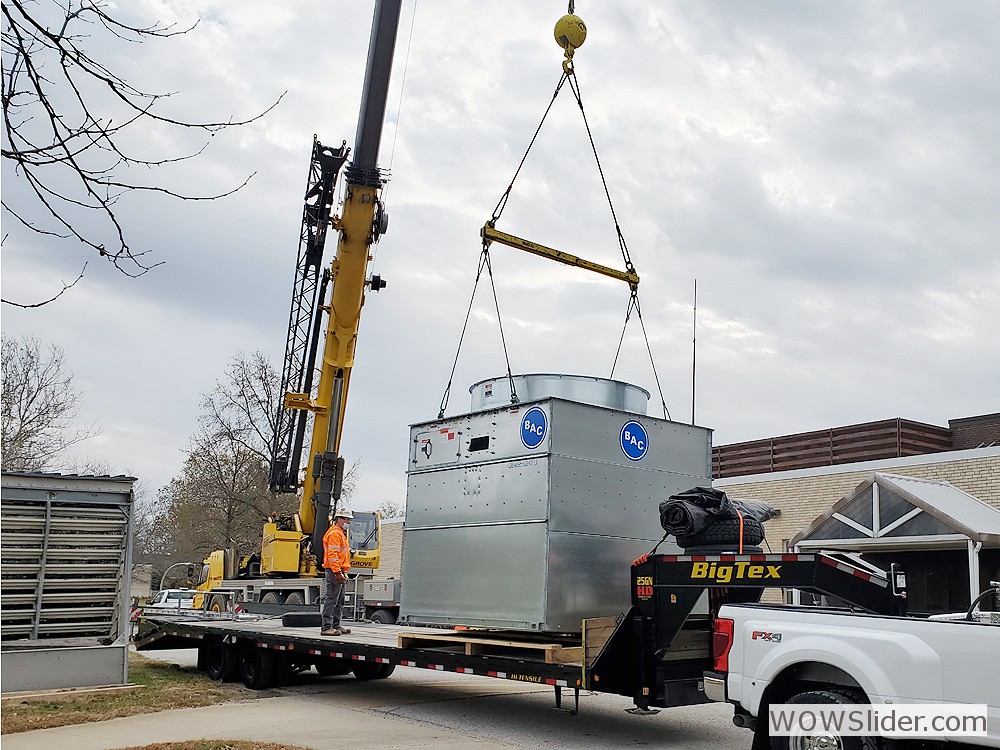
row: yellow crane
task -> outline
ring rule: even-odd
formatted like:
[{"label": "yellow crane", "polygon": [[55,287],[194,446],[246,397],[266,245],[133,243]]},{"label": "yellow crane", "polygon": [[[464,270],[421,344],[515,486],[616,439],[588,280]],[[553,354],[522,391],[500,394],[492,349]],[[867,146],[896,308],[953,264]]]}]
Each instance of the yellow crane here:
[{"label": "yellow crane", "polygon": [[[345,466],[340,447],[361,314],[367,288],[377,291],[386,285],[378,275],[368,276],[372,246],[387,229],[387,216],[380,194],[386,180],[377,164],[401,0],[378,0],[375,6],[363,94],[353,154],[345,143],[333,150],[314,140],[313,157],[307,186],[300,248],[282,379],[284,406],[277,415],[270,481],[272,492],[295,492],[300,490],[299,475],[307,424],[311,420],[311,436],[298,512],[291,519],[276,519],[265,524],[261,555],[262,575],[317,575],[322,566],[323,536],[329,525],[328,514],[338,505]],[[353,568],[375,569],[378,564],[378,515],[356,513],[352,526]],[[336,255],[328,269],[321,270],[327,228],[332,228],[338,235]],[[343,205],[339,216],[332,213],[339,173],[344,167]],[[320,350],[317,388],[313,389],[312,380]]]}]

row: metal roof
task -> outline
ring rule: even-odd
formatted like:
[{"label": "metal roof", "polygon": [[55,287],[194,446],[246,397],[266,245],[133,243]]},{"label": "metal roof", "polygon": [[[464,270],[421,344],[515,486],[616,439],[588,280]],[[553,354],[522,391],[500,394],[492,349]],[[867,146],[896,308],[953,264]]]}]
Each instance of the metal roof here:
[{"label": "metal roof", "polygon": [[[995,546],[1000,545],[1000,511],[947,482],[875,472],[817,518],[805,529],[796,534],[790,541],[790,545],[807,540],[827,520],[844,509],[874,484],[895,493],[957,532],[973,540]],[[863,538],[854,541],[864,542]]]}]

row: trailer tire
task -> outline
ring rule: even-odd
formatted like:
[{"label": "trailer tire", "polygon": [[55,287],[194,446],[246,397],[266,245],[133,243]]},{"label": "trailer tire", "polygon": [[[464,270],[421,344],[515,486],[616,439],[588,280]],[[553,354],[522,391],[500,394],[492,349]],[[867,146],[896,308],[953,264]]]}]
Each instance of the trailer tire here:
[{"label": "trailer tire", "polygon": [[392,611],[385,609],[378,609],[371,614],[369,618],[371,622],[375,623],[391,625],[396,623],[396,616]]},{"label": "trailer tire", "polygon": [[[740,518],[720,518],[698,533],[678,537],[677,542],[680,547],[685,548],[698,546],[719,545],[738,545],[740,541]],[[745,514],[743,518],[743,545],[759,545],[764,538],[764,532],[762,524],[752,516]]]},{"label": "trailer tire", "polygon": [[302,593],[298,592],[289,592],[285,598],[285,605],[304,605],[305,601]]},{"label": "trailer tire", "polygon": [[207,639],[200,648],[203,649],[203,661],[205,674],[211,679],[223,682],[232,682],[240,678],[238,655],[233,647],[224,643],[220,638],[213,637]]},{"label": "trailer tire", "polygon": [[[847,690],[816,690],[797,694],[788,700],[785,704],[811,704],[854,705],[867,703],[863,695]],[[881,750],[884,746],[879,737],[873,736],[861,737],[824,734],[822,739],[831,740],[837,744],[818,745],[824,747],[837,747],[843,750]],[[770,750],[802,750],[816,746],[817,737],[806,737],[800,736],[792,737],[770,737]]]},{"label": "trailer tire", "polygon": [[353,663],[349,660],[335,657],[327,657],[316,662],[315,666],[317,673],[324,677],[341,676],[346,675],[351,673],[354,667]]},{"label": "trailer tire", "polygon": [[356,679],[364,681],[388,678],[393,672],[395,668],[394,664],[387,663],[367,662],[359,662],[353,666],[352,670]]},{"label": "trailer tire", "polygon": [[239,651],[239,659],[240,677],[247,688],[255,690],[262,690],[271,687],[278,681],[281,671],[278,659],[269,649],[259,647],[252,643],[246,643]]},{"label": "trailer tire", "polygon": [[287,612],[282,615],[282,627],[321,627],[321,615],[317,612]]}]

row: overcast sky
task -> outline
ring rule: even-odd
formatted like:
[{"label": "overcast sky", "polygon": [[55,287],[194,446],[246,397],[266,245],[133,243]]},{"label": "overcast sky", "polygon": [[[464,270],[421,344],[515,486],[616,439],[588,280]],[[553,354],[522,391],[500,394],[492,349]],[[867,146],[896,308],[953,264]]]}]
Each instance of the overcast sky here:
[{"label": "overcast sky", "polygon": [[[1000,206],[1000,5],[990,0],[960,2],[842,0],[838,2],[580,2],[575,5],[590,34],[574,60],[584,103],[621,228],[639,276],[641,308],[666,402],[675,421],[691,421],[692,285],[698,284],[696,423],[713,429],[716,445],[899,416],[934,424],[999,410]],[[371,21],[370,3],[308,0],[129,0],[121,10],[138,23],[202,20],[187,36],[107,51],[109,61],[142,89],[175,91],[167,110],[190,119],[253,115],[286,91],[281,104],[258,123],[215,136],[202,156],[163,175],[170,185],[198,194],[225,190],[255,172],[248,187],[224,201],[191,204],[146,196],[124,198],[117,208],[134,245],[165,265],[134,281],[92,258],[83,281],[53,304],[31,311],[2,307],[4,333],[32,335],[62,347],[85,401],[83,417],[104,429],[78,451],[142,478],[153,492],[179,473],[204,393],[210,392],[235,353],[261,351],[281,365],[311,139],[353,144]],[[342,451],[364,460],[355,509],[404,500],[409,424],[435,418],[452,364],[481,249],[479,232],[510,180],[560,77],[562,56],[551,30],[567,3],[532,0],[405,0],[379,164],[392,172],[384,197],[391,217],[374,268],[389,284],[365,306]],[[609,376],[629,297],[626,285],[495,245],[492,265],[513,371]],[[623,265],[613,224],[579,111],[565,89],[533,148],[498,228],[613,267]],[[3,297],[29,302],[50,296],[77,274],[86,256],[72,245],[26,235],[4,216]],[[481,285],[453,385],[449,415],[469,410],[468,385],[506,371],[491,294]],[[657,392],[641,330],[629,328],[615,377]],[[148,127],[142,145],[163,154],[189,151],[191,136]],[[20,188],[4,165],[4,200]],[[656,397],[648,414],[662,417]]]}]

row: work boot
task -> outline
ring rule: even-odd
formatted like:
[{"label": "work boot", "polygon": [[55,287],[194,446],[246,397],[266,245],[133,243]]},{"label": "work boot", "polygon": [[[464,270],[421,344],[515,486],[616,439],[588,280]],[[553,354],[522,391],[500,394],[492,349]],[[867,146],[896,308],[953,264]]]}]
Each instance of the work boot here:
[{"label": "work boot", "polygon": [[336,628],[321,629],[321,635],[326,636],[336,636],[341,634],[340,629]]},{"label": "work boot", "polygon": [[340,627],[339,630],[339,634],[341,635],[345,635],[351,633],[350,629],[344,627]]}]

